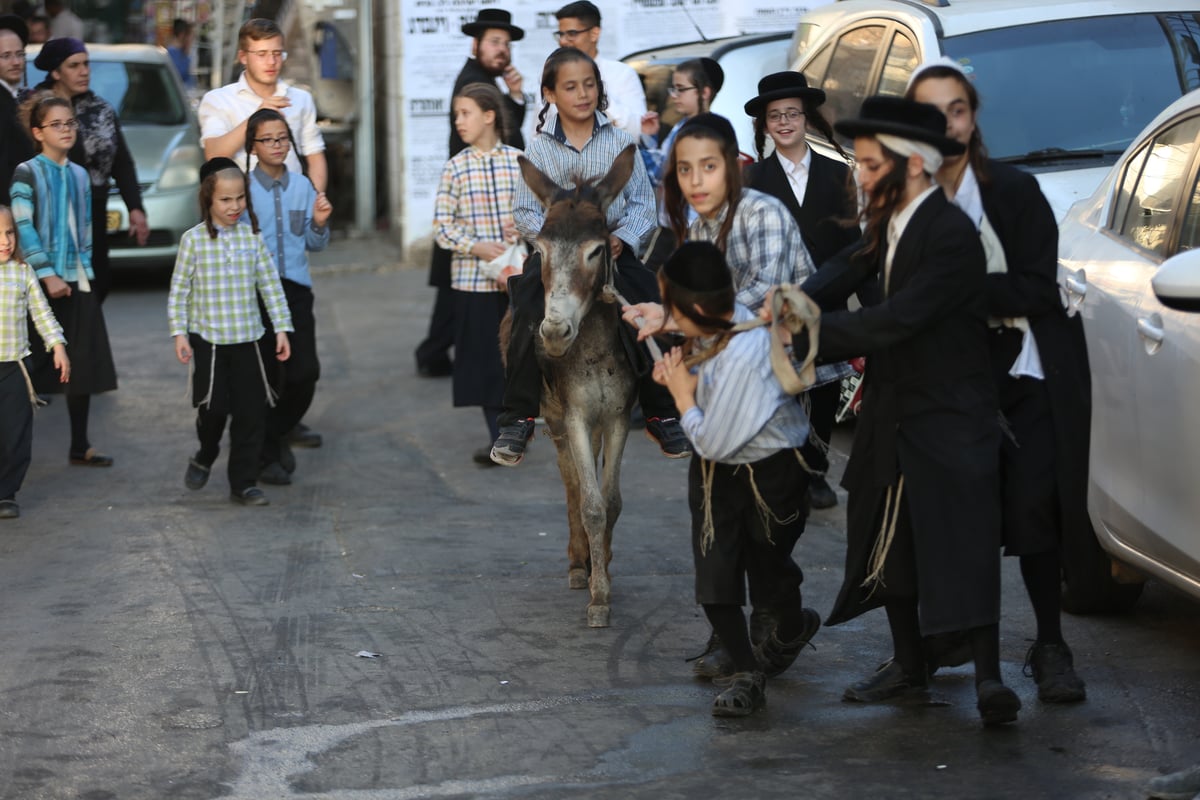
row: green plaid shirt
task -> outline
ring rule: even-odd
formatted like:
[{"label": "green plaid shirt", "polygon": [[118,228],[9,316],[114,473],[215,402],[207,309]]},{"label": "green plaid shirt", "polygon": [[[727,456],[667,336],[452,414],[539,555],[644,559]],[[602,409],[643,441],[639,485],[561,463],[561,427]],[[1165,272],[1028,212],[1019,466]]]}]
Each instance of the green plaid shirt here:
[{"label": "green plaid shirt", "polygon": [[168,298],[168,314],[172,336],[196,333],[210,343],[218,345],[257,341],[265,332],[255,292],[261,294],[275,331],[293,331],[292,322],[277,270],[266,246],[259,235],[254,233],[248,223],[240,222],[231,228],[217,226],[218,236],[212,239],[203,223],[186,231],[181,238]]},{"label": "green plaid shirt", "polygon": [[36,329],[44,341],[48,352],[56,345],[65,343],[62,329],[53,314],[33,269],[25,263],[14,260],[0,263],[0,362],[13,362],[24,358],[31,353],[28,337],[27,315],[32,317]]}]

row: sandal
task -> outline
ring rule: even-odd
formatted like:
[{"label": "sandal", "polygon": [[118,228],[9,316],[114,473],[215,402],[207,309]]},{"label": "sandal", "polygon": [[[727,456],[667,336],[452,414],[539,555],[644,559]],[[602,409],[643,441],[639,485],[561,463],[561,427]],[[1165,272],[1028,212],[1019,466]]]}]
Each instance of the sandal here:
[{"label": "sandal", "polygon": [[113,457],[99,453],[94,447],[89,447],[85,453],[81,454],[73,452],[69,453],[69,463],[75,465],[80,465],[94,467],[111,467],[114,462]]},{"label": "sandal", "polygon": [[731,677],[729,687],[720,693],[713,701],[712,714],[719,717],[744,717],[765,706],[766,702],[765,691],[765,675],[759,671],[753,672],[738,672]]},{"label": "sandal", "polygon": [[753,652],[761,670],[769,677],[774,677],[785,671],[796,659],[803,648],[810,644],[810,640],[820,628],[821,620],[817,611],[805,607],[802,611],[803,627],[801,632],[794,640],[787,642],[781,641],[774,630],[759,644],[755,646]]}]

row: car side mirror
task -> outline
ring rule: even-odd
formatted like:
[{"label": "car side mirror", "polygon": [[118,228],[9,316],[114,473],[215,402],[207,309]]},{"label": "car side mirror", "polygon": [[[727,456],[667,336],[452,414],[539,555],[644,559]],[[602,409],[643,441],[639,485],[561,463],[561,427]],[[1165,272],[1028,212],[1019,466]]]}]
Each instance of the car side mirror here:
[{"label": "car side mirror", "polygon": [[1190,249],[1182,252],[1163,262],[1151,280],[1151,284],[1156,297],[1168,308],[1188,312],[1200,312],[1200,249]]}]

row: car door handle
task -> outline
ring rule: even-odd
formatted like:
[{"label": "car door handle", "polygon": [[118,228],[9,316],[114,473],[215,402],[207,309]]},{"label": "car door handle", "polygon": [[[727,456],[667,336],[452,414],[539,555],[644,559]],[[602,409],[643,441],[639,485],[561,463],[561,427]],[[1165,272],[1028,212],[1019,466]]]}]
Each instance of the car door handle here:
[{"label": "car door handle", "polygon": [[1153,319],[1139,318],[1137,321],[1137,329],[1140,336],[1145,339],[1155,344],[1162,344],[1164,337],[1164,332],[1161,323],[1156,323]]},{"label": "car door handle", "polygon": [[1068,293],[1081,299],[1087,294],[1087,286],[1085,281],[1075,276],[1068,276],[1064,282]]}]

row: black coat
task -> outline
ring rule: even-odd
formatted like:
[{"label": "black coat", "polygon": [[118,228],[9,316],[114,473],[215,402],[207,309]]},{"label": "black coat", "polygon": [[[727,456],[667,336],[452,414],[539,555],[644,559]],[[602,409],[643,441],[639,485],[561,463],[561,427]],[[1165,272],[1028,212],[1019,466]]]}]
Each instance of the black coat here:
[{"label": "black coat", "polygon": [[804,283],[804,289],[825,309],[857,293],[864,307],[853,311],[832,311],[823,316],[820,334],[820,357],[835,360],[867,355],[863,402],[850,459],[841,484],[849,491],[846,568],[843,586],[827,624],[837,624],[881,604],[880,595],[862,588],[887,492],[902,473],[913,532],[922,633],[926,635],[998,623],[1000,610],[1000,523],[998,469],[1000,433],[995,389],[991,375],[985,292],[986,264],[980,238],[970,219],[938,190],[921,202],[897,244],[888,291],[882,289],[884,254],[868,259],[858,255],[862,245],[840,255]]},{"label": "black coat", "polygon": [[7,205],[11,203],[10,192],[12,177],[17,165],[34,157],[35,153],[32,141],[17,118],[17,102],[4,88],[0,86],[0,203]]},{"label": "black coat", "polygon": [[842,225],[840,221],[855,218],[858,204],[852,190],[849,169],[845,163],[812,152],[804,206],[799,204],[776,154],[748,166],[745,173],[746,185],[777,198],[785,204],[796,221],[813,262],[818,268],[826,261],[859,239],[862,233],[856,224]]},{"label": "black coat", "polygon": [[1054,425],[1054,453],[1065,569],[1070,570],[1098,552],[1086,510],[1091,408],[1090,370],[1081,317],[1068,317],[1061,301],[1057,281],[1058,228],[1052,211],[1033,176],[1007,164],[991,161],[986,164],[987,179],[980,184],[984,210],[1003,247],[1008,273],[987,275],[988,311],[994,317],[1027,317],[1038,348]]},{"label": "black coat", "polygon": [[[521,131],[521,127],[524,121],[526,110],[524,103],[517,103],[509,94],[503,94],[507,118],[507,122],[511,129],[509,135],[504,138],[504,143],[523,151],[525,144]],[[488,73],[475,58],[469,58],[456,79],[452,96],[457,95],[462,88],[471,83],[483,83],[495,86],[495,76]],[[452,158],[467,147],[458,135],[454,125],[452,107],[450,117],[449,157]]]}]

